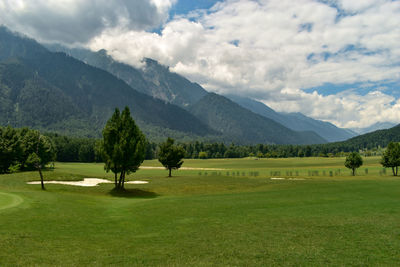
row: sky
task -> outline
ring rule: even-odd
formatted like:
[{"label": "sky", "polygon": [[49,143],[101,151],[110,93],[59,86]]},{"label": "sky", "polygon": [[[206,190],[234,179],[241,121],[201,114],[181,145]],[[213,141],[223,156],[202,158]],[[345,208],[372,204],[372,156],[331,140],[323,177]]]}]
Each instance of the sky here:
[{"label": "sky", "polygon": [[42,42],[56,42],[71,46],[82,46],[95,50],[105,49],[117,60],[140,67],[143,57],[153,58],[178,73],[203,86],[206,90],[223,94],[237,94],[259,100],[277,111],[302,113],[313,118],[331,122],[341,127],[366,127],[377,122],[391,122],[400,123],[400,0],[224,0],[218,1],[202,0],[0,0],[0,22],[15,31],[23,33]]}]

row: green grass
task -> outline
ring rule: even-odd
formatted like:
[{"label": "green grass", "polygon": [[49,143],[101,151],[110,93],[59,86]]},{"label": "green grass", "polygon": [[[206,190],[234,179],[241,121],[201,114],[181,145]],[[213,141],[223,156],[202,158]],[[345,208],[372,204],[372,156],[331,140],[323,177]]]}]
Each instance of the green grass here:
[{"label": "green grass", "polygon": [[[103,184],[97,187],[76,187],[64,185],[46,185],[47,191],[40,191],[40,185],[26,185],[27,181],[38,180],[38,174],[34,172],[0,175],[0,266],[21,265],[168,265],[176,266],[189,265],[201,266],[218,265],[250,266],[257,265],[364,265],[397,265],[400,260],[400,178],[382,174],[378,158],[365,159],[365,166],[358,171],[359,175],[354,177],[343,166],[344,158],[308,158],[304,159],[276,159],[186,160],[183,166],[197,168],[219,168],[223,171],[181,170],[173,172],[174,177],[166,179],[167,171],[156,169],[145,169],[129,176],[130,180],[148,180],[149,184],[137,185],[128,185],[125,193],[114,192],[111,184]],[[78,164],[56,163],[56,169],[44,172],[46,180],[79,180],[85,177],[113,178],[112,174],[105,174],[102,164]],[[303,180],[271,180],[271,171],[280,171],[285,178],[287,170],[298,171]],[[323,176],[322,171],[341,169],[340,174],[331,176]],[[319,170],[320,176],[307,176],[310,170]],[[160,166],[157,161],[146,161],[145,166]],[[260,172],[257,177],[247,175],[255,171]],[[24,201],[12,202],[16,198]],[[232,176],[233,172],[241,174]]]}]

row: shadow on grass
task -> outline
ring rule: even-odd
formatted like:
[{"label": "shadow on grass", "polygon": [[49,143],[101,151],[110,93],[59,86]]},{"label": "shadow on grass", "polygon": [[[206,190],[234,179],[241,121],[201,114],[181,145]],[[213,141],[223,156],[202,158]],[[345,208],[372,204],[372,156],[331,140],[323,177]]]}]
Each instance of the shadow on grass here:
[{"label": "shadow on grass", "polygon": [[108,193],[112,196],[116,197],[133,198],[155,198],[159,196],[159,195],[153,192],[139,189],[116,189],[114,188]]}]

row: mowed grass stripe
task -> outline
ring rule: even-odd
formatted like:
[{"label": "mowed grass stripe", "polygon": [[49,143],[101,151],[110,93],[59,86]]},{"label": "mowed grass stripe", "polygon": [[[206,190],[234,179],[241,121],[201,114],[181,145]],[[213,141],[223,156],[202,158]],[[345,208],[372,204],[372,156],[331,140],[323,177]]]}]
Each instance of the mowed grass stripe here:
[{"label": "mowed grass stripe", "polygon": [[11,208],[20,205],[23,201],[23,199],[19,196],[15,194],[0,192],[0,210],[5,209]]}]

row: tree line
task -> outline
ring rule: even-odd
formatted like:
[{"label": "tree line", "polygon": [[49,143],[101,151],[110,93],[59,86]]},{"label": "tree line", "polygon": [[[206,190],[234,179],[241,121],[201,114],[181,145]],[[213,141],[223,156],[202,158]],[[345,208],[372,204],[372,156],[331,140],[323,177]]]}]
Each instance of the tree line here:
[{"label": "tree line", "polygon": [[[242,145],[218,143],[209,143],[196,141],[189,143],[178,143],[185,151],[184,157],[193,159],[232,158],[257,157],[262,158],[278,158],[301,157],[342,157],[353,151],[364,150],[362,146],[326,144],[318,145],[279,145],[269,144],[247,145]],[[71,137],[50,133],[52,134],[44,134],[51,139],[56,148],[56,161],[65,162],[101,162],[102,160],[96,149],[97,144],[100,139]],[[146,142],[145,151],[145,160],[156,159],[159,157],[160,143],[150,142]],[[379,147],[365,151],[364,155],[376,155],[381,152]]]},{"label": "tree line", "polygon": [[56,153],[55,146],[51,139],[41,134],[39,131],[26,128],[19,129],[15,129],[9,126],[10,127],[0,127],[0,173],[4,173],[16,171],[38,170],[40,175],[42,190],[44,187],[42,169],[49,163],[56,159]]},{"label": "tree line", "polygon": [[[344,156],[353,151],[358,151],[366,148],[362,145],[345,142],[315,145],[281,145],[269,144],[247,145],[241,145],[218,143],[209,143],[196,141],[189,143],[183,143],[177,144],[184,149],[184,157],[196,159],[219,158],[241,158],[248,157],[271,158],[306,157],[339,157]],[[98,146],[101,139],[89,138],[84,138],[65,136],[53,133],[44,134],[52,144],[55,156],[55,161],[66,162],[102,162],[102,158],[98,151]],[[160,147],[160,143],[149,142],[147,141],[145,145],[145,159],[147,160],[159,158]],[[16,136],[21,133],[23,134],[30,130],[26,129],[13,129],[10,127],[2,127],[2,135]],[[374,148],[363,153],[366,155],[372,155],[378,152],[378,147]],[[12,162],[16,160],[3,160],[5,166],[11,167],[7,162]],[[32,168],[23,163],[21,169]],[[3,173],[5,167],[1,167]],[[14,142],[10,140],[10,145]],[[15,164],[11,164],[15,168]]]},{"label": "tree line", "polygon": [[[243,146],[238,146],[234,144],[193,142],[175,145],[173,139],[169,138],[162,144],[149,143],[132,118],[128,107],[121,112],[117,108],[102,131],[103,139],[65,137],[55,134],[42,135],[39,131],[26,128],[16,129],[9,127],[0,127],[0,173],[38,169],[44,189],[41,169],[51,161],[74,162],[105,162],[105,171],[112,171],[115,175],[115,188],[123,188],[126,175],[137,170],[144,159],[152,159],[157,158],[169,171],[171,177],[171,170],[181,168],[183,158],[236,158],[249,157],[269,158],[327,156],[340,156],[347,155],[346,166],[352,169],[354,174],[356,168],[360,167],[359,156],[355,157],[355,151],[360,150],[360,145],[353,142],[341,142],[319,145],[278,145],[264,144]],[[392,168],[393,175],[397,175],[400,164],[400,143],[391,142],[382,156],[381,164],[385,167]]]},{"label": "tree line", "polygon": [[[0,127],[0,173],[5,173],[19,171],[31,170],[35,169],[39,171],[42,189],[45,189],[44,184],[42,170],[47,164],[55,160],[66,161],[87,162],[100,161],[105,163],[104,168],[107,172],[112,171],[115,177],[115,188],[119,190],[124,188],[125,179],[128,174],[137,171],[149,152],[153,150],[152,145],[147,142],[146,138],[132,118],[128,106],[121,112],[117,108],[112,116],[108,121],[102,132],[103,138],[97,140],[85,138],[71,138],[54,134],[46,135],[42,135],[39,131],[26,128],[19,129],[15,129],[11,127]],[[165,143],[160,144],[158,156],[160,161],[165,168],[169,170],[169,177],[171,177],[171,170],[180,168],[183,163],[183,159],[185,152],[181,146],[176,146],[173,139],[168,138]]]}]

